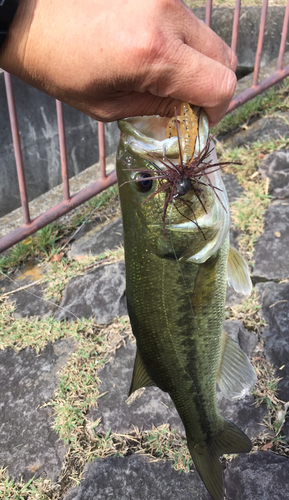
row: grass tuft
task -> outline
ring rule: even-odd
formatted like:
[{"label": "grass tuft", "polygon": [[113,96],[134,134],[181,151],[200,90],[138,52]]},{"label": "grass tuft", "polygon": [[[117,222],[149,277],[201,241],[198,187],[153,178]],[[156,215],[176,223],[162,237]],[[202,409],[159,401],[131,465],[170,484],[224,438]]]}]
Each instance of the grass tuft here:
[{"label": "grass tuft", "polygon": [[237,131],[248,126],[249,123],[252,118],[264,116],[271,116],[275,114],[279,111],[289,111],[289,78],[287,78],[282,81],[282,86],[277,90],[273,87],[269,88],[268,90],[252,99],[224,117],[218,126],[212,131],[220,137],[230,131]]},{"label": "grass tuft", "polygon": [[231,306],[227,306],[225,310],[225,316],[226,320],[237,320],[243,323],[244,327],[248,330],[259,334],[266,324],[265,320],[263,318],[260,314],[262,307],[259,302],[256,290],[254,288],[249,297],[244,298],[241,304],[235,304]]},{"label": "grass tuft", "polygon": [[258,167],[265,155],[289,146],[289,138],[282,138],[277,140],[271,140],[263,142],[257,142],[248,147],[242,147],[224,151],[218,143],[216,146],[220,161],[230,162],[235,161],[241,161],[242,165],[228,165],[221,170],[225,173],[230,173],[234,175],[244,190],[244,194],[237,200],[231,204],[231,215],[234,226],[243,232],[238,241],[241,252],[245,255],[250,264],[254,265],[254,244],[263,231],[264,227],[264,215],[271,202],[271,198],[268,194],[268,183],[262,178],[258,171]]}]

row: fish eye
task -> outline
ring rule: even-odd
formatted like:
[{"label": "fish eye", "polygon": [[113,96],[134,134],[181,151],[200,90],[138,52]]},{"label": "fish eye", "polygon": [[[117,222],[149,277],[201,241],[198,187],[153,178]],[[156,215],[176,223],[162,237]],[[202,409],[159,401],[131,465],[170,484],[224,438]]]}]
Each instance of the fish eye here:
[{"label": "fish eye", "polygon": [[149,173],[142,172],[138,174],[135,179],[136,183],[136,188],[141,192],[146,192],[150,191],[153,185],[153,179],[150,173]]}]

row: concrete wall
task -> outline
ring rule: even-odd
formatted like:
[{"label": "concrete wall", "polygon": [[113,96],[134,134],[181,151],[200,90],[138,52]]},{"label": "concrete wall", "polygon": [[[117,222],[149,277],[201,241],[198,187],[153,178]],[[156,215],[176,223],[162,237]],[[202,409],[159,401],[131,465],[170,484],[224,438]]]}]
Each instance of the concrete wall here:
[{"label": "concrete wall", "polygon": [[[24,164],[27,182],[29,200],[36,198],[41,194],[61,183],[60,162],[55,101],[41,92],[25,84],[16,78],[13,78]],[[64,113],[67,137],[67,145],[69,176],[73,176],[98,161],[98,146],[97,123],[82,113],[64,105]],[[0,69],[0,217],[20,206],[20,202],[11,133],[7,106],[3,72]],[[239,61],[240,70],[247,72],[253,69],[258,36],[260,15],[261,9],[257,7],[241,9],[237,53]],[[285,11],[285,7],[270,7],[268,11],[262,66],[278,56],[279,45]],[[212,11],[212,28],[230,45],[234,9],[217,8]],[[106,124],[106,153],[110,154],[116,150],[119,135],[116,123]],[[199,18],[204,19],[205,15],[205,8],[195,8],[194,11]]]},{"label": "concrete wall", "polygon": [[[17,79],[13,76],[13,82],[25,173],[26,177],[29,202],[62,182],[61,178],[59,146],[55,100]],[[97,162],[99,158],[98,145],[98,131],[97,122],[80,112],[64,104],[64,115],[66,134],[69,177],[73,176]],[[0,184],[0,217],[21,206],[19,194],[15,162],[6,96],[3,71],[0,70]],[[114,153],[119,138],[119,134],[116,123],[106,124],[106,154]]]},{"label": "concrete wall", "polygon": [[[246,73],[253,71],[257,46],[261,13],[261,7],[243,7],[241,11],[239,23],[239,31],[237,48],[238,64],[239,72],[243,69]],[[261,68],[274,59],[278,57],[279,49],[285,11],[285,7],[274,6],[268,8],[261,64]],[[230,47],[231,45],[232,27],[233,23],[234,9],[222,8],[217,8],[212,10],[211,27]],[[193,8],[194,13],[201,19],[205,20],[205,8]],[[289,34],[287,34],[287,40],[286,51],[289,47]]]}]

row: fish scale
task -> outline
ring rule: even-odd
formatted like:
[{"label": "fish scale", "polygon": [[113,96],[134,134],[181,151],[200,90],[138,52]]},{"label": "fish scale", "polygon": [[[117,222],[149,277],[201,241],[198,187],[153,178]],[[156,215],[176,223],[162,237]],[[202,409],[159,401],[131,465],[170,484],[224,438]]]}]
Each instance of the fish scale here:
[{"label": "fish scale", "polygon": [[[125,240],[126,257],[127,300],[133,331],[137,333],[137,346],[144,365],[153,381],[158,380],[157,385],[164,391],[169,393],[188,432],[200,436],[202,440],[210,440],[210,434],[215,435],[221,431],[220,420],[216,405],[211,403],[216,400],[216,374],[219,366],[220,348],[220,337],[222,333],[223,312],[226,290],[225,279],[216,281],[216,290],[209,305],[202,308],[202,314],[197,310],[197,317],[192,313],[196,303],[198,308],[201,300],[194,301],[193,308],[189,303],[195,292],[201,297],[203,288],[195,289],[195,282],[201,273],[200,267],[192,264],[182,264],[175,261],[162,259],[150,254],[145,259],[138,262],[130,255],[132,243],[127,244]],[[227,240],[216,259],[218,267],[225,265],[228,251]],[[141,252],[149,253],[144,239],[140,234],[134,242]],[[199,395],[194,398],[184,398],[184,394],[192,391]],[[192,415],[198,415],[199,426],[197,426],[195,417],[191,430]],[[151,289],[161,290],[158,296],[152,296]],[[218,319],[211,320],[208,307]],[[128,222],[124,213],[124,228]],[[185,289],[185,283],[190,283],[189,289]],[[201,266],[208,267],[208,262]],[[217,314],[221,308],[222,314]],[[204,333],[198,335],[199,330]],[[187,404],[182,403],[187,399]],[[205,433],[203,422],[206,428]]]}]

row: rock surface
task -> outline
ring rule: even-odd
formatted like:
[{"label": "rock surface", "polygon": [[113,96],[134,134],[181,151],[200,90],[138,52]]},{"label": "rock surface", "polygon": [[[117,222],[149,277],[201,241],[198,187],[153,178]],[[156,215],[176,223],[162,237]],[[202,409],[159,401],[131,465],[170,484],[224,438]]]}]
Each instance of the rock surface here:
[{"label": "rock surface", "polygon": [[99,255],[108,249],[113,250],[123,244],[123,231],[122,220],[119,216],[119,218],[111,222],[103,224],[102,226],[90,224],[90,225],[84,227],[78,234],[75,241],[72,243],[69,255],[72,258],[80,258],[89,255]]},{"label": "rock surface", "polygon": [[289,112],[285,113],[278,113],[278,116],[261,118],[255,121],[250,125],[245,128],[247,129],[238,130],[238,133],[230,133],[222,138],[222,144],[226,147],[233,148],[251,144],[258,141],[263,142],[272,139],[280,139],[280,137],[288,137],[289,133],[288,126]]},{"label": "rock surface", "polygon": [[117,457],[94,461],[85,467],[84,478],[79,487],[68,492],[64,499],[65,500],[167,500],[171,499],[184,500],[192,499],[197,500],[212,500],[197,473],[192,471],[187,474],[180,474],[172,468],[172,462],[150,462],[146,456],[133,455],[123,458]]},{"label": "rock surface", "polygon": [[257,286],[258,294],[262,303],[262,313],[268,323],[263,332],[263,337],[265,341],[265,350],[267,358],[276,366],[276,376],[282,378],[278,385],[278,395],[280,399],[286,402],[289,400],[289,368],[288,364],[289,354],[289,283],[278,283],[268,282],[266,283],[259,283]]},{"label": "rock surface", "polygon": [[259,166],[259,171],[263,178],[269,178],[269,194],[276,198],[283,199],[289,197],[289,149],[282,149],[284,150],[276,151],[266,156]]},{"label": "rock surface", "polygon": [[283,202],[279,200],[272,203],[267,210],[264,217],[265,222],[264,231],[255,244],[255,265],[252,276],[254,277],[263,278],[270,280],[281,280],[289,277],[289,259],[285,257],[288,253],[289,243],[289,201]]},{"label": "rock surface", "polygon": [[[34,262],[30,262],[20,271],[13,278],[14,281],[9,280],[7,276],[0,280],[0,289],[5,293],[11,292],[20,288],[20,291],[10,295],[8,299],[10,303],[15,303],[15,317],[42,317],[51,316],[56,310],[58,306],[43,299],[44,291],[47,285],[40,282],[34,286],[30,286],[32,283],[37,281],[44,277],[45,273],[45,266],[37,266]],[[27,286],[28,284],[30,288],[22,289],[22,288]]]},{"label": "rock surface", "polygon": [[117,352],[115,356],[98,374],[102,382],[99,389],[101,394],[107,392],[103,397],[99,399],[97,408],[92,408],[88,414],[89,420],[96,421],[100,416],[102,419],[100,428],[103,432],[107,432],[111,428],[112,432],[127,433],[133,431],[135,426],[142,430],[152,429],[152,425],[157,426],[168,423],[184,435],[184,429],[181,421],[169,396],[156,387],[149,387],[144,390],[140,389],[138,393],[140,395],[129,404],[126,402],[128,395],[131,382],[136,350],[136,343],[129,343],[127,348],[121,347]]},{"label": "rock surface", "polygon": [[288,482],[289,472],[289,459],[285,457],[276,455],[269,451],[255,453],[251,455],[241,455],[230,463],[225,471],[226,495],[228,500],[233,500],[237,498],[240,500],[289,500]]},{"label": "rock surface", "polygon": [[[199,500],[211,500],[210,496],[203,485],[197,473],[193,470],[188,474],[180,474],[172,468],[171,462],[149,462],[146,456],[133,455],[123,458],[109,458],[92,462],[86,466],[83,480],[79,487],[71,489],[65,496],[63,500],[106,500],[110,499],[117,500],[166,500],[171,499],[186,500],[190,499]],[[237,495],[238,500],[289,500],[288,486],[289,460],[282,456],[278,456],[270,452],[260,452],[250,455],[241,455],[231,461],[227,467],[224,474],[227,500],[235,500]]]},{"label": "rock surface", "polygon": [[65,319],[76,318],[70,312],[79,318],[84,317],[89,318],[94,316],[99,324],[105,324],[115,317],[127,314],[125,294],[125,273],[124,262],[122,261],[111,265],[101,266],[86,274],[72,279],[65,289],[61,306],[67,310],[59,309],[55,317],[60,320]]},{"label": "rock surface", "polygon": [[16,353],[11,349],[0,350],[0,467],[8,467],[8,474],[17,479],[23,476],[24,482],[34,476],[48,478],[56,482],[62,467],[62,462],[66,449],[63,443],[52,429],[52,411],[48,408],[40,408],[42,404],[51,399],[59,382],[57,372],[66,364],[69,353],[73,350],[74,340],[65,339],[47,345],[39,356],[30,347]]},{"label": "rock surface", "polygon": [[238,182],[235,176],[231,174],[224,174],[223,176],[222,174],[222,179],[225,185],[229,201],[231,203],[237,200],[244,192],[243,188],[241,186]]},{"label": "rock surface", "polygon": [[258,340],[257,335],[245,329],[244,325],[240,321],[232,320],[228,320],[224,322],[224,329],[236,343],[238,343],[241,348],[249,357],[252,356],[253,352],[256,347]]}]

